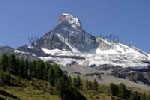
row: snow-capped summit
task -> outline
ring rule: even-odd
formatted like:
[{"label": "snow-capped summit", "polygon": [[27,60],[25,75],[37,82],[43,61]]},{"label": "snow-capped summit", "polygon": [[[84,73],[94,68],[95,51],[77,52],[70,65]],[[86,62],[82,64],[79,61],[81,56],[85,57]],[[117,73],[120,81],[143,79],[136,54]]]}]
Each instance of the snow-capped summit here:
[{"label": "snow-capped summit", "polygon": [[27,46],[23,46],[17,49],[20,51],[24,51],[22,52],[27,53],[33,54],[39,57],[40,59],[45,60],[51,60],[59,64],[66,65],[75,62],[80,65],[85,65],[89,66],[91,65],[95,65],[99,66],[105,64],[109,64],[113,66],[131,67],[135,67],[148,66],[150,61],[150,57],[145,53],[138,49],[119,43],[115,43],[107,41],[99,37],[94,36],[88,33],[82,29],[82,24],[80,20],[72,15],[64,13],[60,16],[59,24],[52,30],[44,35],[39,39],[35,43],[31,44],[31,47]]},{"label": "snow-capped summit", "polygon": [[59,24],[66,23],[67,22],[71,25],[73,25],[71,26],[75,28],[76,27],[82,27],[81,22],[79,19],[70,14],[64,13],[63,13],[60,18]]}]

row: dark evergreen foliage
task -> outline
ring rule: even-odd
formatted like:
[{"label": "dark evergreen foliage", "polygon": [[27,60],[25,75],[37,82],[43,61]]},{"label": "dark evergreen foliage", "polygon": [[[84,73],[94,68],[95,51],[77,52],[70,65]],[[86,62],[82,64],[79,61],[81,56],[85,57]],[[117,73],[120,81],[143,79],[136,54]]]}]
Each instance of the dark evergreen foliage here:
[{"label": "dark evergreen foliage", "polygon": [[92,89],[97,91],[98,89],[98,84],[96,80],[95,78],[92,84]]},{"label": "dark evergreen foliage", "polygon": [[[3,84],[8,83],[9,79],[9,77],[11,74],[16,75],[18,75],[23,78],[35,78],[48,81],[50,84],[50,85],[54,87],[53,90],[57,92],[57,93],[61,98],[63,100],[85,100],[86,98],[80,94],[80,93],[72,84],[72,78],[67,76],[63,72],[59,67],[57,64],[52,64],[54,65],[47,63],[49,62],[44,62],[41,60],[30,61],[27,59],[20,58],[16,58],[14,54],[9,55],[3,54],[0,59],[0,84]],[[80,77],[77,77],[76,82],[76,87],[80,88],[81,86],[81,81]],[[10,72],[10,75],[9,74]],[[57,90],[54,90],[55,89]]]},{"label": "dark evergreen foliage", "polygon": [[117,96],[118,94],[118,89],[117,85],[116,85],[112,83],[111,82],[110,87],[111,91],[110,91],[113,96]]},{"label": "dark evergreen foliage", "polygon": [[73,83],[72,83],[74,87],[74,88],[79,89],[81,89],[82,85],[81,83],[81,79],[79,75],[78,74],[77,78],[73,78]]},{"label": "dark evergreen foliage", "polygon": [[122,83],[118,85],[116,85],[112,83],[110,86],[111,91],[111,95],[114,96],[115,96],[121,99],[122,100],[122,99],[125,100],[150,100],[150,96],[149,96],[145,94],[139,93],[136,91],[137,92],[130,91],[132,90],[127,90],[126,86],[123,84]]}]

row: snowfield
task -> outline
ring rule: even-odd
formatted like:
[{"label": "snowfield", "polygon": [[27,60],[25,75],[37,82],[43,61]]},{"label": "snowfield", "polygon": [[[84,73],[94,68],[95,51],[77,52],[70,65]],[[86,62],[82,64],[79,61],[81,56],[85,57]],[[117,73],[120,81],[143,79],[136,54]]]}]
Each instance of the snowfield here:
[{"label": "snowfield", "polygon": [[[114,66],[131,67],[141,67],[148,66],[148,64],[143,62],[143,60],[150,60],[150,54],[147,58],[147,54],[135,48],[124,45],[120,43],[112,43],[114,44],[108,43],[114,46],[113,48],[106,50],[102,50],[100,47],[95,50],[95,53],[85,53],[77,52],[73,50],[71,51],[55,49],[53,50],[49,50],[45,48],[42,48],[43,52],[47,54],[50,54],[54,56],[75,56],[84,57],[85,59],[86,60],[81,60],[69,58],[53,57],[41,57],[39,58],[45,61],[49,61],[48,60],[54,61],[54,62],[65,66],[65,65],[73,63],[71,62],[75,62],[79,65],[89,66],[93,65],[97,65],[97,66],[105,64],[109,64]],[[71,47],[74,49],[76,48]],[[69,43],[68,44],[69,46]]]}]

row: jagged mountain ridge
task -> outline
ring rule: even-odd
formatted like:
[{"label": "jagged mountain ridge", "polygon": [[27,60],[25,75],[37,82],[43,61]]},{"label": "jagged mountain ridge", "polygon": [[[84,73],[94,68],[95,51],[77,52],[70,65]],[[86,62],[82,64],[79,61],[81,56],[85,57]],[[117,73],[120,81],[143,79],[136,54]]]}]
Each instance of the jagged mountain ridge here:
[{"label": "jagged mountain ridge", "polygon": [[34,43],[31,44],[31,46],[27,46],[27,45],[19,47],[17,51],[16,49],[15,52],[22,53],[28,53],[36,56],[43,60],[47,61],[48,60],[53,61],[57,63],[62,65],[66,65],[74,63],[80,65],[89,66],[94,65],[99,66],[105,64],[109,64],[114,66],[131,67],[144,67],[149,65],[149,58],[148,54],[145,53],[138,49],[119,43],[110,42],[101,38],[102,37],[97,37],[90,34],[83,30],[81,21],[77,18],[69,14],[63,13],[60,17],[59,24],[51,31],[47,33],[39,39]]},{"label": "jagged mountain ridge", "polygon": [[52,50],[52,49],[67,50],[75,52],[81,51],[82,52],[89,52],[93,49],[94,49],[99,45],[97,44],[96,43],[96,38],[89,34],[85,32],[82,28],[81,22],[76,18],[75,19],[72,15],[64,14],[60,17],[60,19],[59,24],[51,31],[45,34],[41,39],[37,40],[36,45]]}]

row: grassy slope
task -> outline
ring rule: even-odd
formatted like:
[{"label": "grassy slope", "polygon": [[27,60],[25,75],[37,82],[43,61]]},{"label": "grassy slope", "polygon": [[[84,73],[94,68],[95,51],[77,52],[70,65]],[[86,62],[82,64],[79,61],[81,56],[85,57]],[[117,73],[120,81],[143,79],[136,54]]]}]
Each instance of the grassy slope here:
[{"label": "grassy slope", "polygon": [[[15,77],[15,81],[12,82],[16,85],[19,85],[17,86],[6,86],[0,87],[0,90],[6,92],[8,94],[13,95],[11,96],[8,95],[4,96],[6,95],[2,95],[0,92],[0,97],[5,98],[7,100],[17,100],[13,97],[11,97],[14,96],[15,96],[21,100],[60,100],[58,96],[54,95],[50,95],[49,92],[49,90],[50,87],[46,81],[45,81],[34,79],[31,81],[23,79],[13,76],[14,79]],[[20,80],[21,82],[21,83],[19,82]],[[47,88],[48,86],[49,88]]]},{"label": "grassy slope", "polygon": [[[52,95],[48,94],[50,93],[50,87],[48,83],[48,82],[41,80],[34,79],[30,80],[18,78],[19,77],[12,76],[14,79],[15,80],[11,82],[16,86],[6,86],[0,87],[0,100],[2,100],[3,97],[4,99],[5,100],[17,100],[18,97],[21,100],[60,100],[60,98],[56,95]],[[86,99],[88,100],[98,100],[95,98],[99,98],[101,100],[110,100],[110,96],[109,92],[110,90],[108,86],[100,85],[99,90],[100,90],[99,92],[95,92],[90,90],[81,90],[81,93],[88,98]],[[142,90],[138,90],[141,92],[150,93],[150,92],[149,92]],[[131,89],[133,90],[137,90],[139,89],[133,88]]]}]

